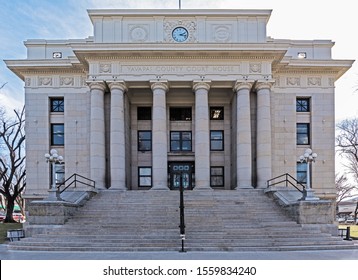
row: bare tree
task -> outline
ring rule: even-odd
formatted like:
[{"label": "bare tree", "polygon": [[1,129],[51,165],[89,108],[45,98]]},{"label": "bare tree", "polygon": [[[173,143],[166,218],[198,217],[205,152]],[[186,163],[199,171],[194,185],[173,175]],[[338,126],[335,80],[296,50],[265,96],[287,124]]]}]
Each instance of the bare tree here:
[{"label": "bare tree", "polygon": [[15,111],[15,118],[9,120],[3,115],[0,121],[0,177],[0,194],[4,196],[6,204],[6,216],[4,222],[16,222],[13,218],[13,212],[16,200],[19,199],[26,186],[25,177],[26,179],[25,161],[24,146],[25,142],[24,123],[25,122],[24,117],[25,109],[24,108],[20,111]]},{"label": "bare tree", "polygon": [[[337,131],[336,144],[337,150],[340,154],[345,160],[344,167],[346,168],[347,174],[351,176],[355,185],[349,192],[350,196],[352,194],[352,190],[354,189],[358,190],[357,183],[358,185],[358,117],[353,119],[347,119],[337,124]],[[357,221],[358,207],[358,201],[354,213],[355,222]],[[344,179],[341,183],[345,184]],[[346,183],[346,187],[348,186]]]},{"label": "bare tree", "polygon": [[336,200],[337,204],[338,205],[343,199],[348,198],[352,196],[352,192],[357,188],[349,182],[348,178],[344,175],[336,174],[335,180],[335,184],[336,188],[337,196]]}]

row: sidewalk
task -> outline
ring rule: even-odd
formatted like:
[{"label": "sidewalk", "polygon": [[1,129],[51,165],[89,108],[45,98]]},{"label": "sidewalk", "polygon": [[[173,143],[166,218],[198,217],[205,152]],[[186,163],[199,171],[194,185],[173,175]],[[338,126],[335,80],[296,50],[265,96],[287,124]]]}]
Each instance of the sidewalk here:
[{"label": "sidewalk", "polygon": [[204,251],[200,252],[196,251],[192,252],[181,253],[177,251],[153,252],[67,252],[30,251],[9,251],[6,244],[2,244],[0,247],[0,259],[3,260],[358,260],[358,249],[350,250],[327,250],[305,251],[265,251],[243,252],[208,252]]}]

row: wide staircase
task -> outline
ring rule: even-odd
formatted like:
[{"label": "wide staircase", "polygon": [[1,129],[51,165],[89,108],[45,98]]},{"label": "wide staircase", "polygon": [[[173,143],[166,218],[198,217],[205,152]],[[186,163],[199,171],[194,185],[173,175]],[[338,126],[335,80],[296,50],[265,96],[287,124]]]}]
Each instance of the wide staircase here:
[{"label": "wide staircase", "polygon": [[[182,242],[179,227],[179,191],[128,191],[124,192],[107,190],[100,192],[85,205],[78,210],[75,216],[64,225],[48,227],[46,234],[40,234],[10,243],[10,249],[17,250],[74,251],[177,251],[181,250]],[[282,250],[338,249],[353,248],[351,243],[309,227],[304,227],[289,219],[275,203],[260,190],[249,189],[237,191],[198,191],[185,191],[185,251],[237,251]]]}]

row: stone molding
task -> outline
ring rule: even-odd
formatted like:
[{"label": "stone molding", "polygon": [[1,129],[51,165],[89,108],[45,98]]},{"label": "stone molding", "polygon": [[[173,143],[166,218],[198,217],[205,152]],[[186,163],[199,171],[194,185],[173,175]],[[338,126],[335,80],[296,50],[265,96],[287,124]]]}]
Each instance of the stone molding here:
[{"label": "stone molding", "polygon": [[273,83],[271,82],[258,82],[256,86],[256,90],[259,91],[263,89],[269,89],[269,91],[272,87]]},{"label": "stone molding", "polygon": [[193,91],[196,92],[201,89],[203,89],[207,91],[209,91],[211,86],[211,81],[194,81],[193,84]]},{"label": "stone molding", "polygon": [[233,91],[236,92],[237,92],[242,89],[246,89],[251,90],[251,89],[253,85],[253,83],[252,82],[240,81],[236,81],[235,86],[234,84]]},{"label": "stone molding", "polygon": [[126,92],[128,89],[125,82],[123,81],[108,81],[107,83],[110,90],[112,91],[113,89],[117,89],[123,91],[121,92]]},{"label": "stone molding", "polygon": [[106,88],[106,85],[104,81],[86,81],[87,84],[91,90],[95,89],[100,90],[104,92]]},{"label": "stone molding", "polygon": [[150,82],[151,84],[151,90],[154,91],[158,89],[162,89],[163,91],[168,92],[169,88],[168,83],[167,81],[152,81]]}]

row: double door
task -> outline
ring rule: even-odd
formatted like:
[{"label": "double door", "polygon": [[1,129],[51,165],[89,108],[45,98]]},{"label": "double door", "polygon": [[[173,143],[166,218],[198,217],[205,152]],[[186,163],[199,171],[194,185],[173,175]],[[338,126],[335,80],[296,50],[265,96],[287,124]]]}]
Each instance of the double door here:
[{"label": "double door", "polygon": [[170,188],[173,190],[179,190],[180,186],[183,186],[183,188],[189,190],[193,189],[193,173],[194,169],[193,162],[172,162],[169,164],[170,176]]}]

